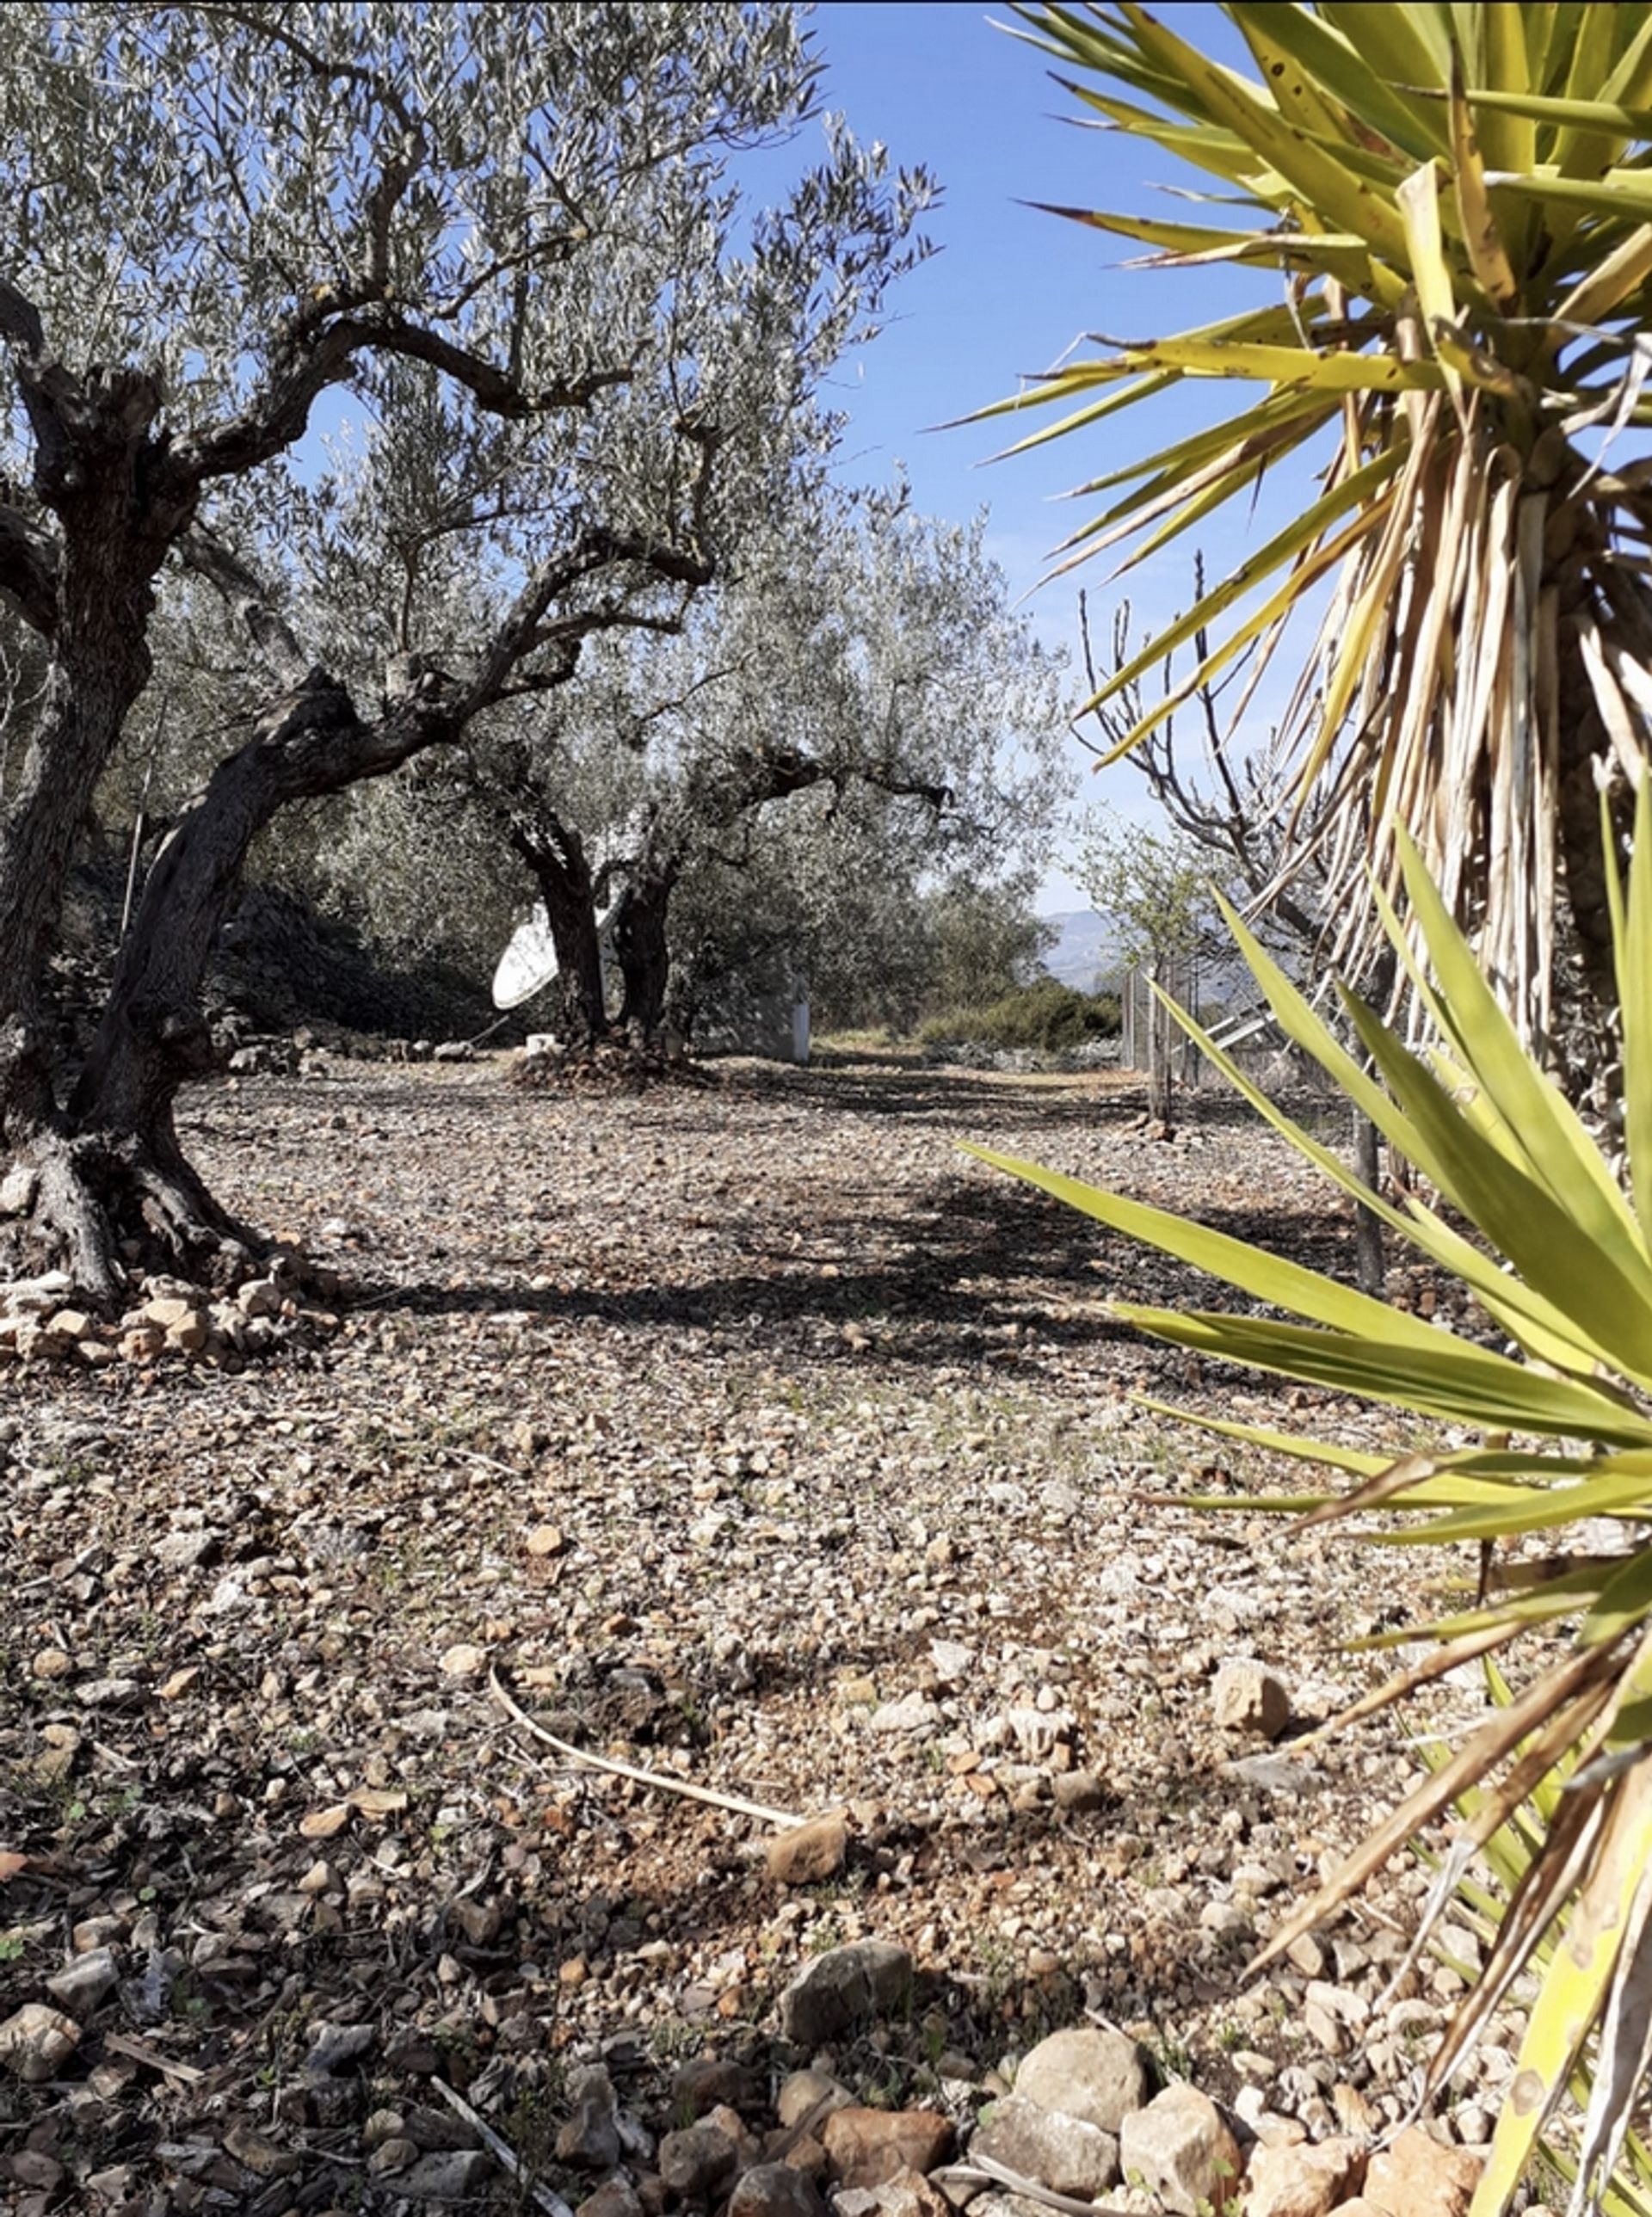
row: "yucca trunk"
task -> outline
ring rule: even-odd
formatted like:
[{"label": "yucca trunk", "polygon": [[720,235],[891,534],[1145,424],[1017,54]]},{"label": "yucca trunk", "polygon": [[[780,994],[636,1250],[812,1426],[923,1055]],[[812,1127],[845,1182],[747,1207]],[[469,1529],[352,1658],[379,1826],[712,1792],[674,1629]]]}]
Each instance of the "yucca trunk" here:
[{"label": "yucca trunk", "polygon": [[1647,586],[1652,474],[1615,442],[1652,419],[1643,332],[1652,320],[1652,10],[1644,6],[1224,4],[1254,72],[1214,60],[1181,34],[1189,13],[1116,6],[1015,6],[1072,92],[1105,123],[1220,181],[1192,221],[1072,208],[1055,212],[1149,247],[1142,266],[1252,268],[1274,297],[1222,322],[1067,361],[987,414],[1054,405],[1061,419],[1019,443],[1080,431],[1194,380],[1228,378],[1254,397],[1224,420],[1160,444],[1147,439],[1083,490],[1100,504],[1061,548],[1062,567],[1129,542],[1128,570],[1296,461],[1306,464],[1302,510],[1110,676],[1092,706],[1130,695],[1191,650],[1162,701],[1146,701],[1115,752],[1127,753],[1189,698],[1222,690],[1241,705],[1224,745],[1245,753],[1257,679],[1227,688],[1247,657],[1265,666],[1309,600],[1331,586],[1331,612],[1297,676],[1275,744],[1292,792],[1281,882],[1309,857],[1327,870],[1327,954],[1358,977],[1381,939],[1366,888],[1401,897],[1395,826],[1409,831],[1528,1042],[1552,1041],[1556,961],[1568,908],[1590,986],[1604,1010],[1613,995],[1595,787],[1632,785],[1652,755],[1652,628]]}]

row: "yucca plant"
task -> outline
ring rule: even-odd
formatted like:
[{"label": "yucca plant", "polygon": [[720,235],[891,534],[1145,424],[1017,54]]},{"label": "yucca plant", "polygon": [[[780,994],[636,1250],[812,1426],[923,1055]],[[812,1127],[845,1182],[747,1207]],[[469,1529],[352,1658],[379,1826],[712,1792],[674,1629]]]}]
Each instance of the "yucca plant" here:
[{"label": "yucca plant", "polygon": [[1611,435],[1650,422],[1652,281],[1652,10],[1642,4],[1225,3],[1255,71],[1218,62],[1139,4],[1110,6],[1016,5],[1014,12],[1092,119],[1151,145],[1204,177],[1182,197],[1210,204],[1204,220],[1160,220],[1074,208],[1051,210],[1154,249],[1142,267],[1240,263],[1274,281],[1255,311],[1173,336],[1115,342],[1038,378],[987,414],[1060,408],[1022,447],[1097,427],[1190,380],[1239,380],[1253,396],[1221,422],[1158,447],[1132,434],[1118,462],[1079,490],[1103,500],[1065,545],[1072,562],[1127,542],[1139,562],[1294,459],[1304,466],[1303,509],[1110,679],[1100,700],[1124,691],[1180,643],[1209,640],[1184,682],[1135,722],[1120,752],[1252,648],[1257,665],[1238,692],[1246,701],[1294,613],[1330,603],[1300,669],[1284,727],[1303,795],[1340,800],[1328,912],[1344,916],[1341,967],[1360,976],[1374,929],[1362,872],[1397,892],[1396,821],[1410,830],[1451,912],[1476,932],[1482,962],[1526,1038],[1550,1027],[1560,877],[1600,1002],[1609,998],[1610,933],[1596,821],[1596,770],[1613,782],[1620,847],[1632,782],[1652,745],[1652,464]]},{"label": "yucca plant", "polygon": [[[1459,1335],[1205,1226],[987,1150],[975,1152],[1116,1229],[1206,1270],[1266,1306],[1261,1312],[1178,1312],[1114,1302],[1114,1314],[1169,1341],[1475,1432],[1482,1444],[1390,1456],[1216,1420],[1194,1420],[1352,1477],[1351,1491],[1275,1502],[1312,1522],[1408,1512],[1366,1535],[1381,1546],[1483,1545],[1609,1518],[1624,1531],[1622,1547],[1545,1564],[1513,1560],[1494,1594],[1390,1640],[1432,1638],[1433,1652],[1355,1705],[1343,1724],[1398,1701],[1464,1662],[1506,1650],[1526,1633],[1566,1634],[1563,1647],[1475,1730],[1270,1939],[1264,1962],[1349,1898],[1394,1852],[1469,1793],[1477,1796],[1456,1854],[1488,1847],[1519,1815],[1531,1844],[1483,1970],[1432,2058],[1427,2087],[1435,2093],[1523,1971],[1540,1980],[1473,2214],[1502,2212],[1593,2038],[1598,2044],[1573,2208],[1599,2208],[1652,2048],[1652,965],[1630,954],[1652,946],[1652,862],[1635,868],[1626,903],[1610,861],[1604,880],[1622,990],[1627,1191],[1560,1091],[1521,1044],[1407,833],[1395,834],[1410,917],[1377,894],[1382,922],[1435,1029],[1437,1047],[1417,1052],[1350,992],[1344,1010],[1374,1078],[1230,911],[1235,936],[1279,1023],[1415,1167],[1438,1199],[1391,1205],[1263,1096],[1185,1013],[1182,1024],[1270,1123],[1477,1303],[1487,1332]],[[1636,854],[1652,857],[1652,794],[1643,781],[1633,824]]]},{"label": "yucca plant", "polygon": [[[1442,1876],[1433,1900],[1442,1907],[1448,1888],[1484,1945],[1494,1942],[1511,1899],[1524,1881],[1553,1821],[1577,1760],[1575,1751],[1536,1786],[1525,1805],[1512,1811],[1478,1846],[1474,1861],[1484,1867],[1483,1876],[1457,1852],[1443,1860],[1419,1843],[1416,1852]],[[1599,2195],[1603,2217],[1652,2217],[1652,2149],[1633,2131],[1628,2132],[1617,2168]],[[1515,1695],[1494,1658],[1487,1657],[1484,1668],[1491,1700],[1500,1708],[1511,1705]],[[1471,1823],[1486,1806],[1483,1790],[1468,1786],[1454,1798],[1453,1808]],[[1533,1948],[1532,1967],[1545,1972],[1562,1936],[1552,1926]],[[1419,1741],[1420,1752],[1432,1769],[1439,1769],[1450,1757],[1448,1745],[1431,1734]],[[1589,2101],[1588,2074],[1581,2066],[1574,2070],[1569,2089],[1581,2110]],[[1575,2183],[1576,2166],[1568,2150],[1551,2146],[1548,2152],[1557,2171]],[[1516,1757],[1527,1751],[1523,1742]]]}]

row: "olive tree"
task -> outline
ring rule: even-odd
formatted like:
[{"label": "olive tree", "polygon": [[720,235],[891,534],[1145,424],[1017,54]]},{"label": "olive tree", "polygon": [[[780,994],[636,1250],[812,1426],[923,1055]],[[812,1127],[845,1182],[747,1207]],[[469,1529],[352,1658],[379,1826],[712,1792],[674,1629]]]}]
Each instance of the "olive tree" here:
[{"label": "olive tree", "polygon": [[[678,632],[616,634],[592,652],[582,686],[522,709],[464,751],[426,765],[416,791],[435,821],[485,817],[544,907],[559,956],[560,1028],[573,1041],[598,1036],[611,1022],[598,923],[607,915],[624,992],[616,1021],[635,1039],[649,1040],[665,1021],[674,953],[682,985],[785,943],[799,975],[814,968],[825,936],[851,936],[847,891],[858,849],[915,942],[921,890],[963,872],[993,884],[1048,853],[1064,791],[1059,750],[1066,726],[1058,666],[1009,609],[1005,581],[986,552],[984,522],[953,527],[909,513],[901,493],[843,497],[804,472],[769,519],[746,534],[729,568]],[[672,928],[679,892],[733,876],[745,890],[688,904],[688,938]],[[384,811],[363,795],[350,869]],[[822,913],[807,913],[811,854],[833,855],[820,882]],[[737,933],[718,927],[721,903],[743,911]],[[676,1022],[699,996],[677,994]]]},{"label": "olive tree", "polygon": [[[822,368],[875,310],[928,183],[894,179],[839,127],[783,206],[746,221],[729,179],[730,157],[790,133],[814,112],[816,66],[786,7],[533,4],[509,9],[289,0],[170,6],[79,3],[0,10],[0,342],[12,386],[0,508],[0,589],[44,646],[45,692],[0,811],[0,1135],[28,1196],[26,1226],[97,1302],[120,1299],[122,1240],[162,1238],[178,1262],[236,1261],[238,1233],[185,1162],[172,1122],[176,1087],[204,1064],[200,979],[250,843],[283,806],[375,777],[570,681],[587,639],[622,626],[671,627],[716,571],[726,517],[782,476]],[[265,664],[257,709],[177,822],[145,885],[96,1039],[78,1068],[61,1064],[46,974],[76,835],[152,670],[155,610],[186,570],[212,580]],[[338,466],[319,437],[318,404],[337,390],[359,419],[417,417],[435,433],[447,507],[435,538],[408,551],[394,621],[364,637],[336,604],[337,570],[300,573],[306,517],[325,539]],[[455,596],[433,586],[443,565],[473,578],[464,627],[447,627]]]}]

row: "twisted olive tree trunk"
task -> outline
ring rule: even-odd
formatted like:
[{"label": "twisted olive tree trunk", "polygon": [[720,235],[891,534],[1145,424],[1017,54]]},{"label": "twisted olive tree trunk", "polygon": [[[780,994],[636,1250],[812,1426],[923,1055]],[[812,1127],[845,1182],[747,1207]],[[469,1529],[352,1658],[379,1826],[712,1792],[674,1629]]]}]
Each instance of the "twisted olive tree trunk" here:
[{"label": "twisted olive tree trunk", "polygon": [[657,1041],[664,1025],[671,959],[667,929],[670,905],[682,868],[680,861],[671,861],[640,874],[627,888],[616,917],[613,942],[625,985],[620,1022],[629,1040],[640,1047]]},{"label": "twisted olive tree trunk", "polygon": [[53,1145],[28,1149],[42,1174],[34,1202],[35,1229],[65,1244],[78,1288],[106,1309],[118,1306],[124,1275],[116,1259],[122,1242],[134,1241],[151,1260],[188,1268],[207,1278],[239,1270],[262,1243],[216,1203],[185,1158],[176,1133],[174,1110],[179,1088],[211,1067],[211,1044],[201,1004],[207,970],[253,840],[283,806],[393,769],[415,752],[451,734],[441,709],[427,701],[387,715],[376,726],[361,722],[344,689],[318,671],[271,708],[251,742],[220,765],[201,793],[185,808],[150,874],[117,962],[103,1016],[66,1105],[54,1115]]},{"label": "twisted olive tree trunk", "polygon": [[607,1028],[606,997],[597,916],[596,887],[589,855],[578,833],[557,819],[546,818],[531,826],[513,823],[509,834],[510,844],[530,872],[546,912],[558,960],[557,985],[561,1004],[561,1029],[568,1043],[576,1047],[589,1046],[603,1036]]},{"label": "twisted olive tree trunk", "polygon": [[134,373],[95,372],[73,386],[49,358],[35,362],[28,390],[48,430],[36,467],[36,490],[60,527],[56,546],[14,544],[7,584],[46,644],[49,658],[43,701],[16,781],[0,809],[0,1146],[34,1187],[34,1213],[49,1226],[76,1279],[102,1298],[112,1299],[118,1278],[107,1222],[90,1196],[98,1175],[99,1143],[60,1111],[55,1086],[58,1043],[46,983],[74,843],[90,813],[94,794],[152,668],[146,637],[158,569],[194,511],[194,493],[171,481],[165,466],[165,435],[155,432],[160,395],[152,380]]}]

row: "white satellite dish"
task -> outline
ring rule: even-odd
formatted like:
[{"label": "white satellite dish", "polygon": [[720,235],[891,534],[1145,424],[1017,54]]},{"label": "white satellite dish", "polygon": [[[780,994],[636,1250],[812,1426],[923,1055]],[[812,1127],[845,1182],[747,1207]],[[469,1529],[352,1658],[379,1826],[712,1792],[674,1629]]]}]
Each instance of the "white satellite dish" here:
[{"label": "white satellite dish", "polygon": [[[536,903],[527,920],[514,933],[501,957],[492,981],[492,997],[495,1007],[507,1011],[529,1001],[554,981],[560,965],[545,905]],[[617,899],[596,918],[599,942],[606,936],[620,905]]]},{"label": "white satellite dish", "polygon": [[492,997],[495,1007],[506,1011],[529,1000],[555,979],[559,960],[550,930],[548,912],[542,905],[535,905],[528,920],[516,930],[500,958],[492,982]]}]

